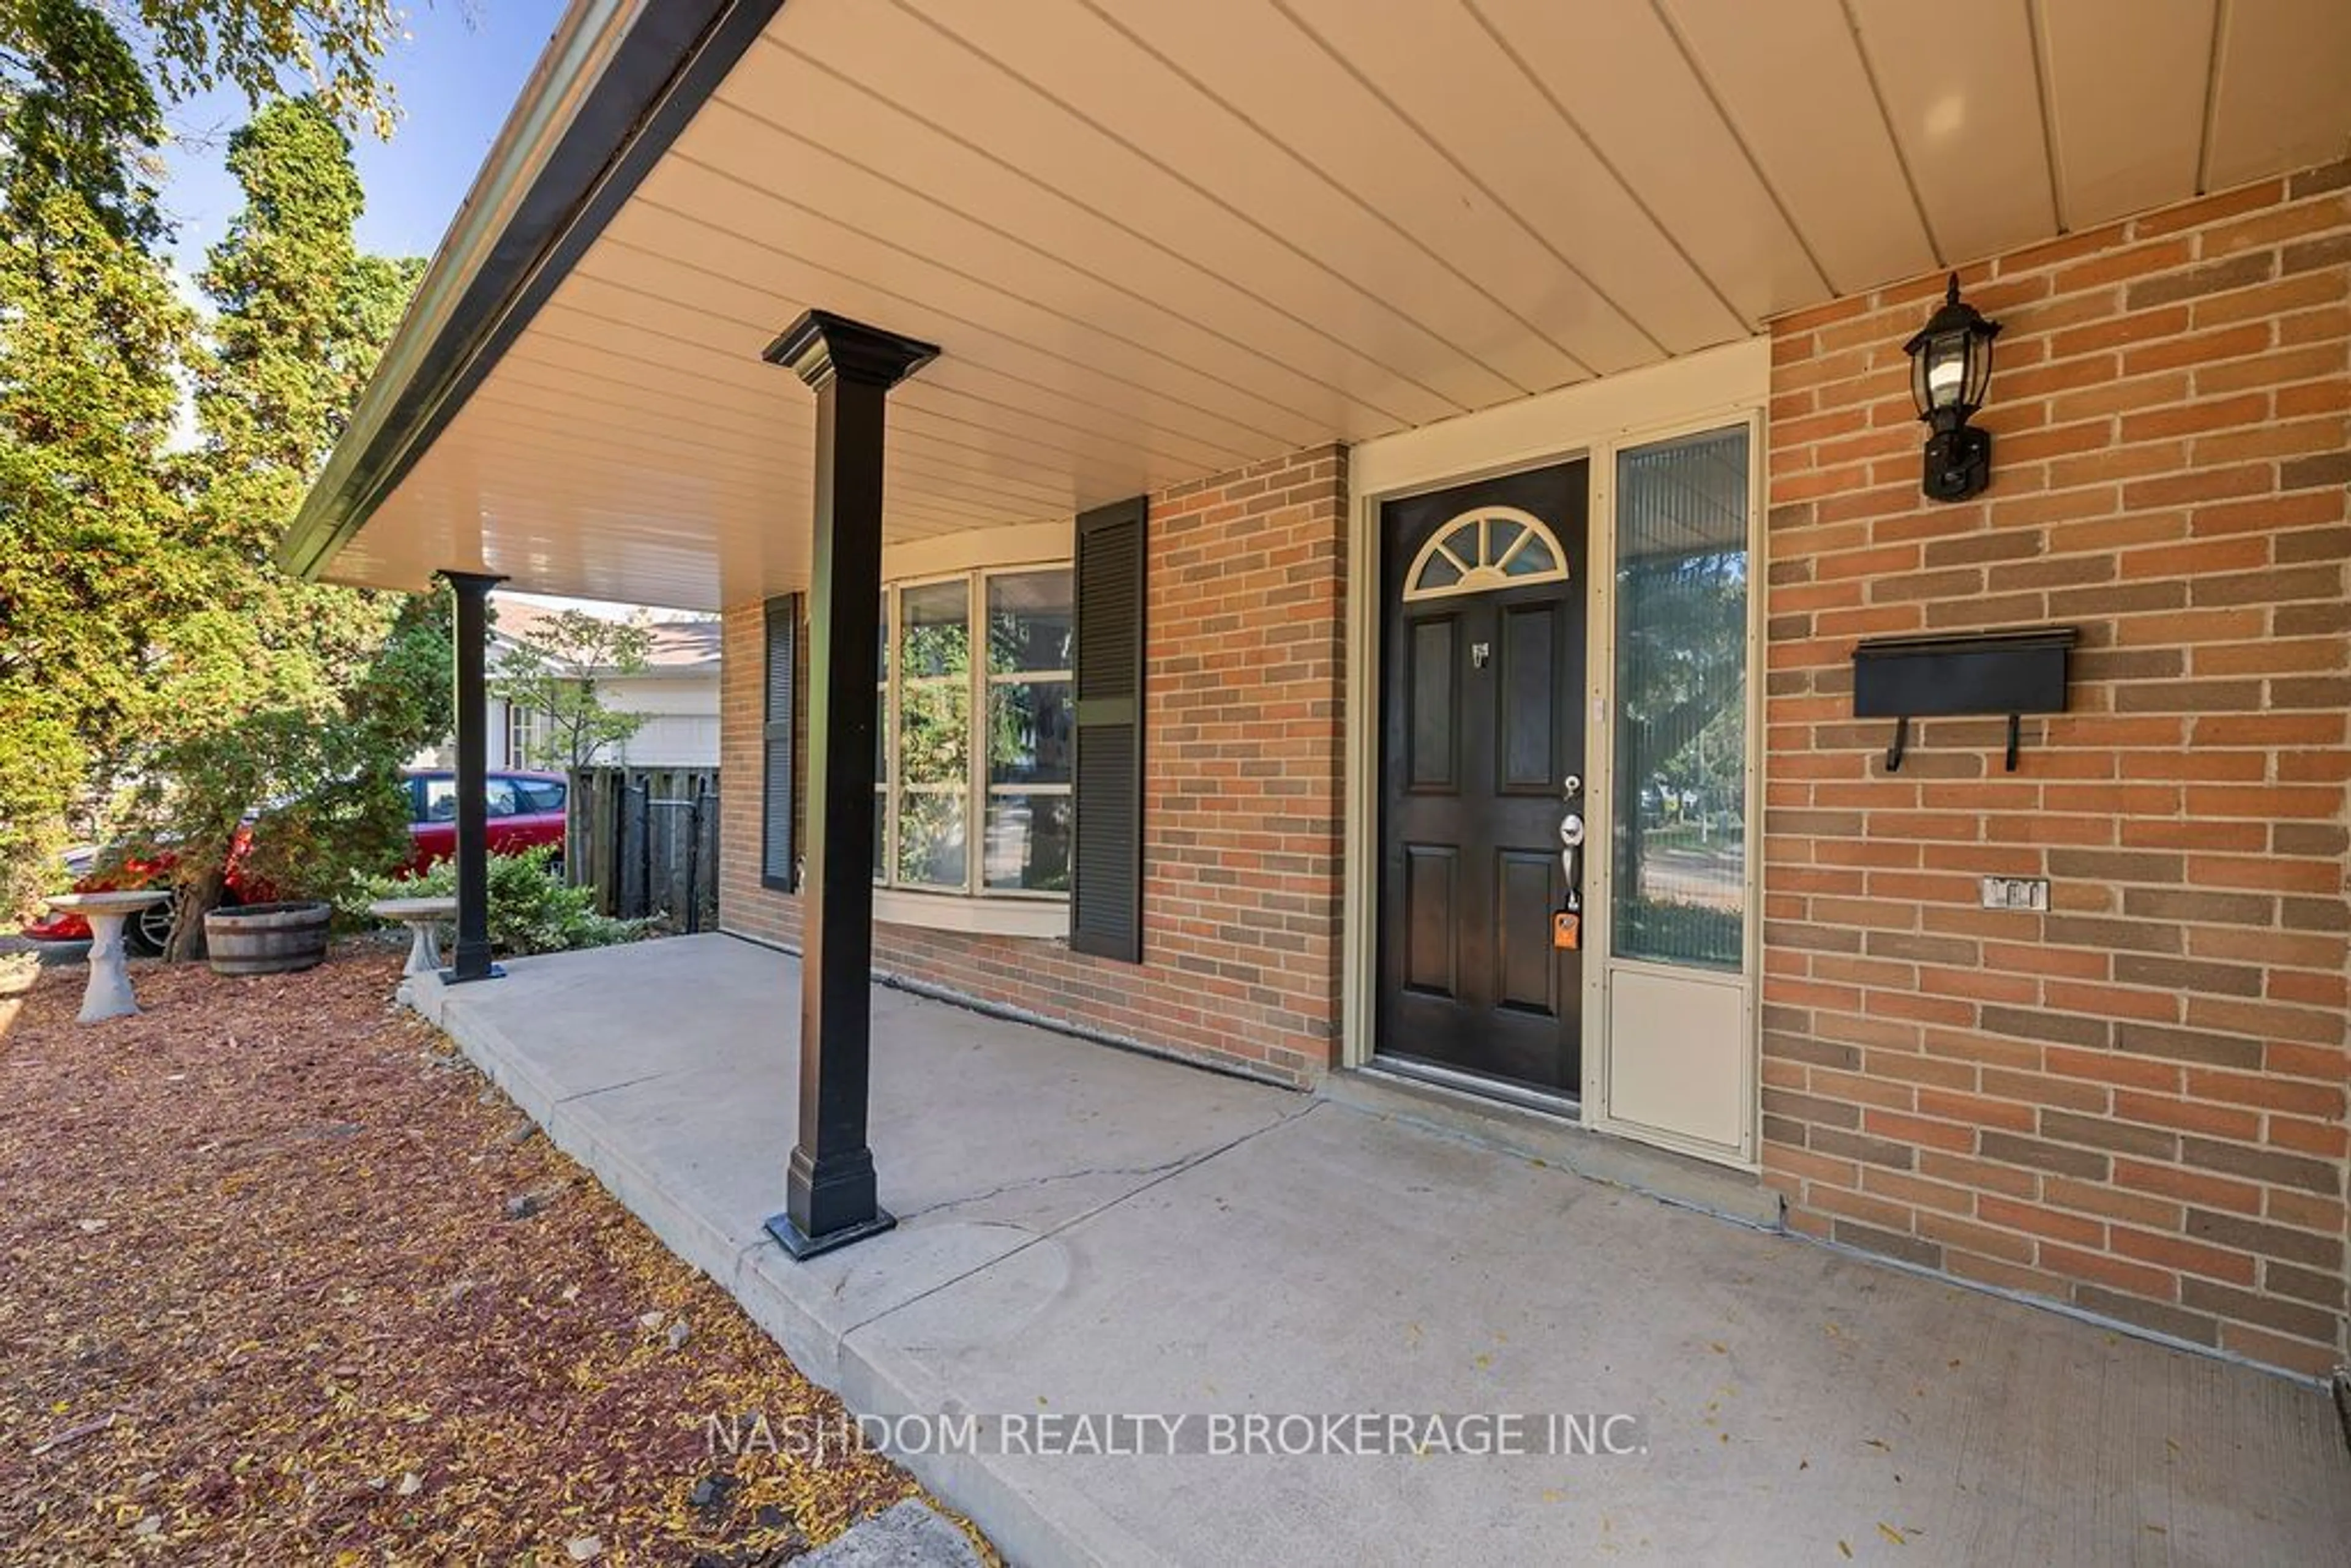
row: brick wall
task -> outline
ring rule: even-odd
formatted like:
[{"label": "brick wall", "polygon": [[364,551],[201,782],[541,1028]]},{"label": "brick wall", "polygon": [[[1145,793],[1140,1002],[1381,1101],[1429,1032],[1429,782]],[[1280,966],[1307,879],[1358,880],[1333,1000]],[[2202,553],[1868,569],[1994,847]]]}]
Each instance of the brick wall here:
[{"label": "brick wall", "polygon": [[[2003,323],[1984,425],[1997,434],[1991,489],[1968,505],[1926,503],[1901,346],[1940,294],[1939,276],[1839,302],[1776,323],[1770,449],[1764,1085],[1765,1167],[1806,1231],[2306,1373],[2345,1358],[2346,708],[2346,483],[2351,477],[2351,164],[2229,193],[1961,269],[1967,298]],[[2001,771],[2004,720],[1935,720],[1917,727],[1899,774],[1883,768],[1891,725],[1851,719],[1851,646],[1870,635],[2046,623],[2081,629],[2069,714],[2026,720],[2020,770]],[[2048,915],[1978,908],[1982,873],[2050,877]]]},{"label": "brick wall", "polygon": [[[1071,953],[1063,943],[878,925],[875,967],[968,996],[1180,1054],[1215,1060],[1303,1083],[1333,1064],[1338,1031],[1343,750],[1341,737],[1345,475],[1343,451],[1323,446],[1153,496],[1149,524],[1145,765],[1144,963],[1136,967]],[[798,946],[799,901],[758,885],[758,791],[763,625],[758,604],[729,611],[725,624],[723,768],[728,780],[722,817],[721,925],[728,930]]]}]

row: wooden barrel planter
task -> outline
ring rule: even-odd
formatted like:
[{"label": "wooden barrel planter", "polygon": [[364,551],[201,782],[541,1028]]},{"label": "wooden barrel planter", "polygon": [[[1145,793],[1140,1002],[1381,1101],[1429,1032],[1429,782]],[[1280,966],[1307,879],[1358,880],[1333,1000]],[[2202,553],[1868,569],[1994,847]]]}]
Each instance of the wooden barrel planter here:
[{"label": "wooden barrel planter", "polygon": [[287,902],[252,904],[217,909],[205,915],[205,937],[210,966],[216,973],[242,976],[287,973],[308,969],[322,962],[327,953],[332,906],[326,902]]}]

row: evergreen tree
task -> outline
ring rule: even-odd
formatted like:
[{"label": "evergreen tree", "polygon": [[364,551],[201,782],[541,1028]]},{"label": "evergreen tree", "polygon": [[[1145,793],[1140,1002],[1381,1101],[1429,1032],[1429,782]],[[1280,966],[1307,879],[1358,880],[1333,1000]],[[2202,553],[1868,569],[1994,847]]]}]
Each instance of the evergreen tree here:
[{"label": "evergreen tree", "polygon": [[[43,891],[68,826],[94,831],[91,811],[128,757],[152,764],[193,715],[256,706],[256,691],[274,692],[275,711],[349,712],[348,696],[402,661],[384,641],[393,607],[287,582],[254,549],[284,518],[349,407],[418,274],[416,264],[350,256],[349,222],[359,198],[336,120],[389,130],[391,104],[374,67],[393,19],[390,0],[0,0],[0,913]],[[249,133],[238,152],[251,201],[243,231],[214,258],[229,330],[209,359],[194,350],[193,316],[177,299],[157,247],[170,236],[155,202],[165,102],[223,84],[258,103],[309,89],[319,99]],[[167,448],[190,367],[210,408],[205,452],[175,458]],[[289,329],[319,355],[297,376],[272,340]],[[309,296],[322,297],[337,325],[312,328],[298,319]],[[397,630],[431,622],[431,607],[402,612]],[[308,264],[333,275],[303,280]]]},{"label": "evergreen tree", "polygon": [[[431,728],[417,733],[396,716],[426,716],[388,677],[414,664],[419,612],[402,621],[402,597],[310,582],[279,571],[271,554],[371,371],[418,268],[360,256],[351,232],[364,204],[346,136],[315,99],[272,102],[231,138],[228,163],[246,201],[199,280],[215,310],[195,368],[195,405],[204,444],[183,463],[189,497],[185,545],[206,588],[205,603],[172,626],[164,685],[174,719],[155,735],[139,800],[151,836],[170,841],[180,897],[172,956],[198,952],[203,915],[220,903],[246,814],[258,810],[249,869],[287,894],[331,895],[352,874],[386,871],[404,848],[407,814],[397,769],[446,724],[445,706]],[[430,688],[447,690],[445,639]]]},{"label": "evergreen tree", "polygon": [[94,9],[55,0],[0,6],[0,54],[18,68],[0,76],[0,910],[32,894],[87,787],[152,713],[149,664],[157,627],[184,605],[188,580],[173,553],[180,508],[166,478],[165,446],[180,401],[173,372],[183,358],[192,321],[149,246],[160,232],[147,168],[162,132],[157,105],[128,48]]}]

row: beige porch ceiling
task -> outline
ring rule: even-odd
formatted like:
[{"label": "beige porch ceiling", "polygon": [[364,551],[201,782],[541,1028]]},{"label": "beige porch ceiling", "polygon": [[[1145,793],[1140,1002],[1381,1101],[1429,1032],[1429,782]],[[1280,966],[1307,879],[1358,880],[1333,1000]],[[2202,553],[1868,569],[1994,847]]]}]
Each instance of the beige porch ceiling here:
[{"label": "beige porch ceiling", "polygon": [[1770,315],[2341,154],[2351,133],[2351,5],[2340,0],[1993,0],[1957,8],[1907,0],[789,0],[425,452],[323,570],[336,579],[413,589],[441,566],[489,567],[530,590],[716,609],[805,580],[812,441],[810,396],[759,350],[810,305],[941,344],[945,355],[893,395],[888,527],[896,540],[1041,519],[1333,438],[1355,442],[1752,334]]}]

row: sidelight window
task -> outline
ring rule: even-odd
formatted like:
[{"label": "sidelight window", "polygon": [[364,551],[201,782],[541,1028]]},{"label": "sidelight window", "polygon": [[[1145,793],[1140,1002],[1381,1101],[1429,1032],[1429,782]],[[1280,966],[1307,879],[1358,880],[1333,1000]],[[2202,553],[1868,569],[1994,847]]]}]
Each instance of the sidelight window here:
[{"label": "sidelight window", "polygon": [[1750,492],[1748,429],[1742,426],[1623,451],[1617,456],[1614,900],[1611,945],[1619,957],[1735,971],[1742,966],[1745,932]]}]

